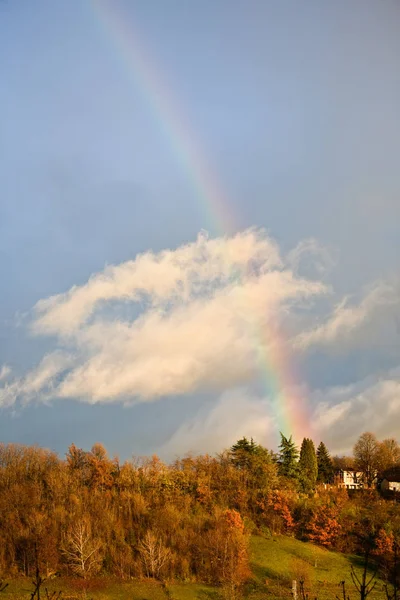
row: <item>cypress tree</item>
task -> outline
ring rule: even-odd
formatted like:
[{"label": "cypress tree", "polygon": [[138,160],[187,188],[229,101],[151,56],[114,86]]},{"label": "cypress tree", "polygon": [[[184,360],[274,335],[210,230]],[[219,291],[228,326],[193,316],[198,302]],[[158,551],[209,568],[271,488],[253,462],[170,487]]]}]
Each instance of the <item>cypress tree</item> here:
[{"label": "cypress tree", "polygon": [[317,458],[313,441],[308,438],[304,438],[301,446],[299,464],[300,478],[303,490],[308,493],[315,489],[318,473]]},{"label": "cypress tree", "polygon": [[320,441],[317,451],[318,477],[318,481],[325,483],[333,483],[334,475],[334,471],[333,462],[329,453],[324,443]]},{"label": "cypress tree", "polygon": [[280,431],[281,439],[281,443],[279,447],[280,450],[278,462],[279,468],[279,474],[291,478],[296,478],[298,475],[298,459],[299,453],[297,448],[295,444],[292,439],[292,435],[287,439]]}]

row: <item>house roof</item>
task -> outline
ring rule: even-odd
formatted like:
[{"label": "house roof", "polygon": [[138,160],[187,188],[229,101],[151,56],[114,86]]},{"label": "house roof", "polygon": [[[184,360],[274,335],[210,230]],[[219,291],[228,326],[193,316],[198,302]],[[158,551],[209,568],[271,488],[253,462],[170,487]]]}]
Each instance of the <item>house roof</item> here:
[{"label": "house roof", "polygon": [[387,481],[394,482],[400,482],[400,464],[399,466],[393,467],[387,470],[383,473],[383,479],[386,479]]},{"label": "house roof", "polygon": [[363,472],[359,469],[353,468],[345,468],[343,469],[339,469],[338,472],[349,473],[354,473],[358,474]]}]

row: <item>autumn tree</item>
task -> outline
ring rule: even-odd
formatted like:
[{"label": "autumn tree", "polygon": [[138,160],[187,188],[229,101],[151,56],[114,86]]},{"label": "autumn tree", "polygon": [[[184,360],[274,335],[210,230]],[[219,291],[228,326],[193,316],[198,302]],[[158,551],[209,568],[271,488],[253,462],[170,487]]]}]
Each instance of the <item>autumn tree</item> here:
[{"label": "autumn tree", "polygon": [[341,527],[338,519],[339,513],[337,508],[331,505],[329,506],[321,504],[316,507],[308,524],[307,539],[315,543],[328,547],[332,546],[340,532]]},{"label": "autumn tree", "polygon": [[243,584],[250,574],[248,551],[248,541],[241,515],[235,511],[228,509],[224,515],[224,524],[228,533],[229,550],[225,557],[223,568],[223,588],[225,592],[225,598],[228,600],[238,600],[243,597],[242,590]]},{"label": "autumn tree", "polygon": [[395,537],[392,531],[387,532],[384,528],[380,528],[375,537],[375,541],[374,554],[378,556],[392,555],[395,541]]},{"label": "autumn tree", "polygon": [[350,456],[341,456],[335,455],[332,459],[332,461],[334,473],[340,470],[349,470],[354,469],[355,465],[355,462],[354,457]]},{"label": "autumn tree", "polygon": [[313,441],[308,438],[304,438],[301,446],[299,462],[299,474],[302,490],[308,493],[315,489],[317,479],[318,471],[317,458]]},{"label": "autumn tree", "polygon": [[220,513],[216,510],[215,519],[216,519],[215,526],[206,534],[205,539],[206,546],[201,553],[209,560],[213,568],[211,573],[212,577],[210,581],[222,585],[226,597],[232,600],[243,597],[241,593],[242,585],[249,575],[248,537],[245,532],[244,524],[241,515],[235,510],[228,509]]},{"label": "autumn tree", "polygon": [[71,444],[68,449],[68,451],[66,454],[66,461],[68,469],[78,483],[82,485],[88,485],[90,478],[90,467],[88,457],[88,453],[82,449],[75,446],[75,444]]},{"label": "autumn tree", "polygon": [[295,523],[292,514],[293,497],[290,496],[291,492],[289,491],[272,490],[264,497],[260,499],[258,503],[261,511],[263,525],[267,525],[273,533],[279,534],[286,533],[292,533]]},{"label": "autumn tree", "polygon": [[365,432],[360,436],[355,445],[353,451],[356,468],[362,472],[365,484],[370,488],[376,476],[379,463],[379,443],[375,435],[370,432]]},{"label": "autumn tree", "polygon": [[145,535],[138,545],[138,549],[140,554],[147,577],[159,578],[171,555],[171,551],[163,543],[160,537],[158,537],[153,531],[147,531]]},{"label": "autumn tree", "polygon": [[97,443],[92,446],[91,451],[87,455],[87,460],[89,472],[89,484],[91,488],[99,490],[100,489],[108,489],[112,486],[113,480],[112,476],[113,464],[109,459],[105,448],[101,443]]},{"label": "autumn tree", "polygon": [[394,438],[386,439],[379,443],[378,447],[377,456],[377,468],[380,476],[385,471],[398,465],[400,465],[400,446],[398,442]]},{"label": "autumn tree", "polygon": [[250,441],[244,437],[231,447],[230,451],[232,464],[240,471],[240,480],[247,489],[246,498],[247,508],[253,513],[259,496],[265,495],[273,486],[277,484],[277,468],[273,453],[268,450],[261,445],[254,442],[252,437]]},{"label": "autumn tree", "polygon": [[101,545],[100,541],[93,536],[91,531],[91,527],[87,518],[81,518],[72,525],[64,540],[61,550],[68,565],[75,574],[85,579],[98,572],[101,566],[102,558],[100,553]]}]

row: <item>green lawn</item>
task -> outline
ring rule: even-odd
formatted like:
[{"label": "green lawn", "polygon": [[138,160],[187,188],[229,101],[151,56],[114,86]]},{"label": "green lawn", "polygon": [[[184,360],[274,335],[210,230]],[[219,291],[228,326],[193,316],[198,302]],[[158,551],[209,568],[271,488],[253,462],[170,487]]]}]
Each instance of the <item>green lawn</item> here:
[{"label": "green lawn", "polygon": [[[319,600],[335,600],[336,595],[341,596],[341,590],[337,584],[344,579],[348,583],[347,592],[351,600],[359,600],[351,581],[350,570],[352,563],[359,572],[359,561],[357,557],[347,556],[326,550],[313,545],[284,536],[268,539],[254,535],[251,540],[251,567],[253,575],[251,582],[247,585],[243,597],[252,600],[289,600],[291,596],[291,580],[303,578],[306,583],[306,590],[311,600],[317,596]],[[87,595],[87,599],[100,600],[183,600],[221,600],[220,590],[205,585],[177,583],[163,587],[159,582],[121,582],[105,578],[99,579]],[[1,595],[4,600],[29,600],[32,587],[29,579],[19,579],[10,582],[8,587]],[[63,600],[82,600],[83,594],[69,579],[56,579],[48,582],[48,592],[63,590]],[[380,582],[368,600],[383,600],[385,596],[382,590],[382,582]],[[46,600],[46,595],[43,589],[42,599]]]}]

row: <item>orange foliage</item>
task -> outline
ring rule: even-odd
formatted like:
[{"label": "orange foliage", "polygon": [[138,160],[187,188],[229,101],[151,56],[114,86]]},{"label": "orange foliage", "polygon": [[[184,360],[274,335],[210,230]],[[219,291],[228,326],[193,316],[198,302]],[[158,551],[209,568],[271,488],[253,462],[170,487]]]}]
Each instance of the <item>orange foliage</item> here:
[{"label": "orange foliage", "polygon": [[316,508],[308,527],[307,538],[313,542],[328,547],[332,546],[336,539],[341,529],[341,527],[338,521],[338,508],[321,505]]},{"label": "orange foliage", "polygon": [[285,530],[289,532],[294,528],[295,523],[289,507],[289,499],[287,495],[283,492],[279,490],[275,490],[271,493],[270,493],[267,499],[267,505],[272,508],[274,512],[278,514],[283,520]]},{"label": "orange foliage", "polygon": [[240,533],[244,533],[244,524],[241,515],[235,510],[228,509],[224,513],[223,517],[229,529],[238,531]]},{"label": "orange foliage", "polygon": [[197,486],[197,498],[200,504],[210,507],[212,502],[213,496],[213,494],[208,484],[202,481],[200,481]]},{"label": "orange foliage", "polygon": [[392,554],[394,549],[394,537],[393,533],[387,533],[384,529],[380,529],[377,536],[375,541],[376,547],[374,553],[379,556],[383,556],[388,554]]}]

